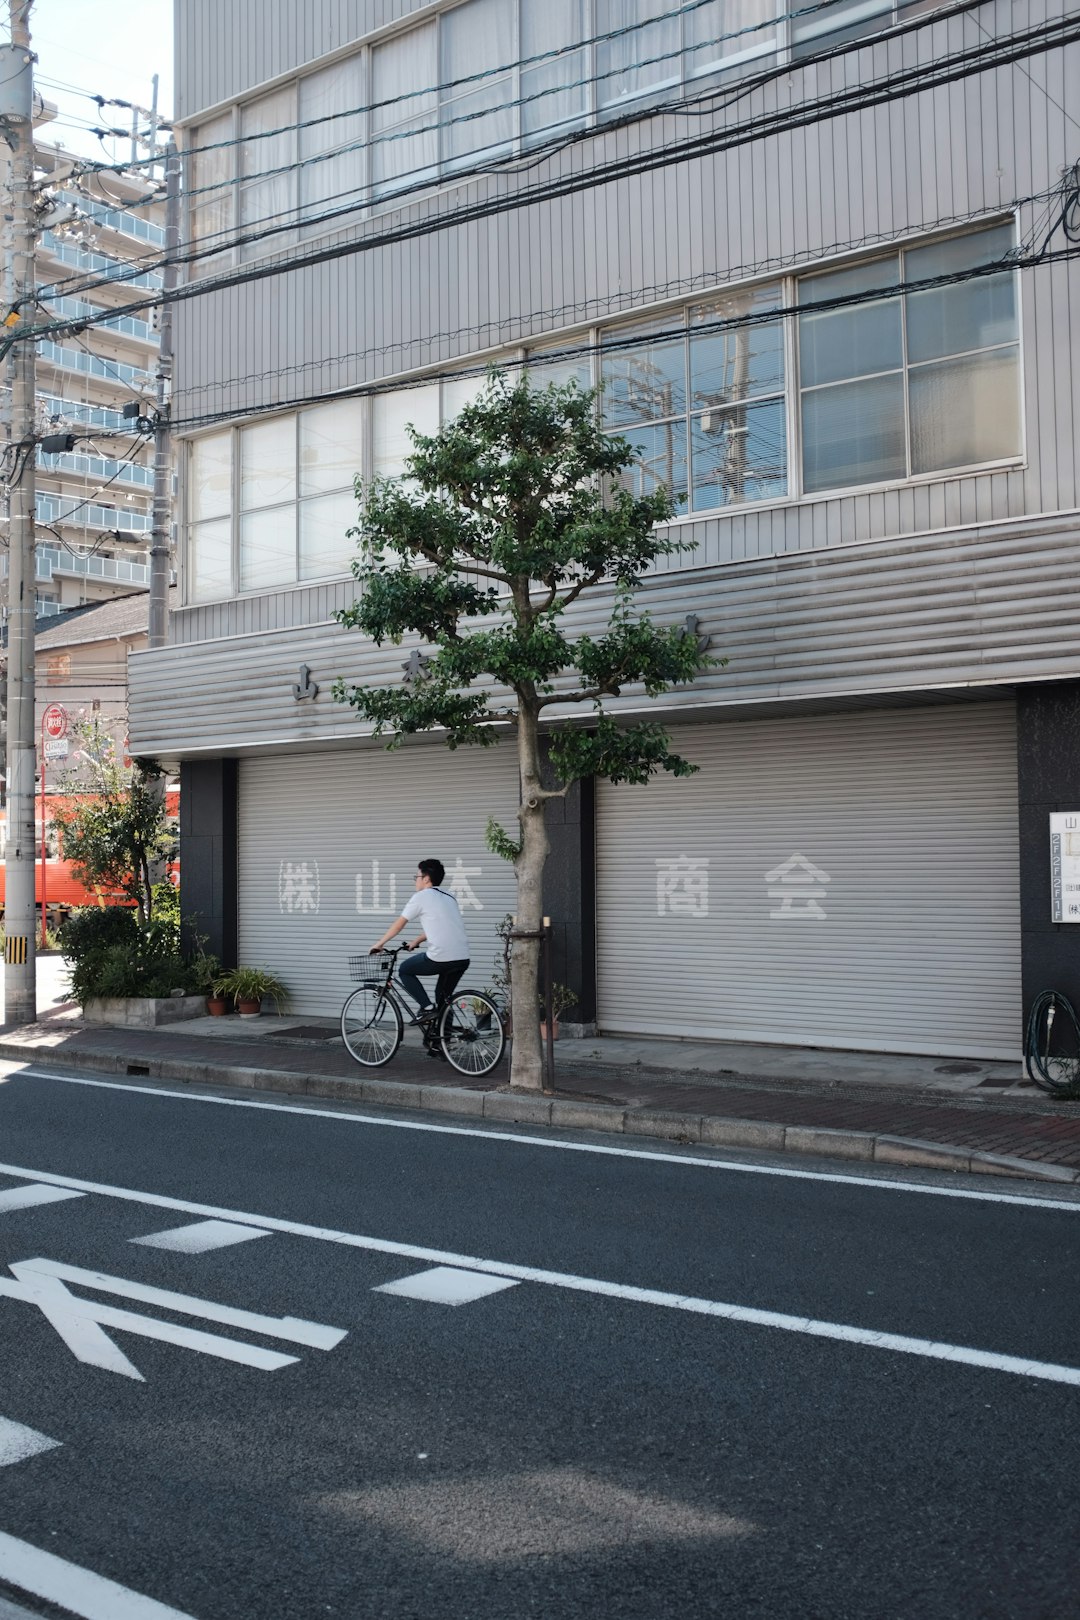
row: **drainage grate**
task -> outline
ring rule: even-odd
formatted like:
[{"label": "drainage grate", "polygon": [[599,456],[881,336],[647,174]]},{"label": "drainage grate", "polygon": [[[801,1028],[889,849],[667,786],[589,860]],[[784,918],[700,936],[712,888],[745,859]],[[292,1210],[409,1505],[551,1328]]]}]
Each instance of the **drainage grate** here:
[{"label": "drainage grate", "polygon": [[150,1069],[148,1065],[128,1064],[126,1068],[127,1075],[142,1076],[150,1076]]}]

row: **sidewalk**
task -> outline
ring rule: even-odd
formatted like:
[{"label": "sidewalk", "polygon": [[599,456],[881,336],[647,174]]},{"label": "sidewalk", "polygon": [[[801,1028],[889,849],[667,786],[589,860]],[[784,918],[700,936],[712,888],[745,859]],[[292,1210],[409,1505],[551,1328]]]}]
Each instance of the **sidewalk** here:
[{"label": "sidewalk", "polygon": [[489,1076],[475,1082],[424,1056],[414,1030],[391,1063],[382,1069],[363,1069],[350,1058],[330,1021],[264,1016],[257,1020],[204,1017],[154,1030],[123,1030],[86,1025],[73,1004],[60,1002],[41,1014],[36,1025],[0,1030],[0,1059],[91,1069],[103,1073],[453,1113],[538,1127],[558,1126],[721,1146],[819,1154],[838,1158],[1014,1175],[1080,1185],[1080,1103],[1053,1100],[1024,1079],[1020,1064],[798,1049],[760,1045],[601,1037],[557,1044],[554,1094],[510,1093],[506,1060]]}]

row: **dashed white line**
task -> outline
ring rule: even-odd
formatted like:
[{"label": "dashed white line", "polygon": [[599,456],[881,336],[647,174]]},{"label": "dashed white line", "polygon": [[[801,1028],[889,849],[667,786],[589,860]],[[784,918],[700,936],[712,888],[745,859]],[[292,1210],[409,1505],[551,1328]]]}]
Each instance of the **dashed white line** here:
[{"label": "dashed white line", "polygon": [[470,1303],[492,1294],[519,1285],[509,1278],[487,1276],[475,1272],[442,1266],[411,1275],[377,1287],[373,1291],[417,1300],[454,1306]]},{"label": "dashed white line", "polygon": [[[949,1362],[966,1364],[1036,1379],[1080,1387],[1080,1368],[782,1313],[523,1266],[300,1223],[242,1212],[1,1164],[0,1174],[72,1186],[79,1190],[146,1206],[166,1208],[216,1219],[229,1220],[318,1241],[511,1279],[639,1304],[643,1304]],[[33,1267],[101,1288],[118,1281],[46,1261],[33,1261]],[[124,1283],[122,1291],[131,1291],[133,1297],[166,1303],[162,1291]]]},{"label": "dashed white line", "polygon": [[271,1235],[266,1230],[217,1220],[208,1220],[130,1239],[133,1244],[188,1254],[200,1254]]},{"label": "dashed white line", "polygon": [[0,1191],[0,1214],[22,1209],[49,1204],[86,1196],[79,1192],[59,1187],[40,1184],[31,1184]]}]

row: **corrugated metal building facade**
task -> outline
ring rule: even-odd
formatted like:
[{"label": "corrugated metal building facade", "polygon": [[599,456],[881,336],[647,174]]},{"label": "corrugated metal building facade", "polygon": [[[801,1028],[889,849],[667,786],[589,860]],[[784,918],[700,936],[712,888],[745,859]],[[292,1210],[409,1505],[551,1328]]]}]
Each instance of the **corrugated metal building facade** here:
[{"label": "corrugated metal building facade", "polygon": [[[604,1028],[972,1055],[1016,1053],[1025,999],[1050,984],[1080,990],[1080,928],[1051,921],[1047,811],[1080,809],[1080,480],[1079,279],[1066,226],[1076,133],[1064,108],[1080,69],[1075,9],[1052,0],[935,3],[628,0],[461,0],[456,4],[189,0],[177,9],[179,109],[188,153],[190,275],[226,282],[178,305],[176,418],[183,443],[182,599],[167,649],[132,659],[132,747],[182,762],[185,898],[222,952],[265,960],[285,977],[302,956],[301,1009],[334,1012],[344,942],[365,939],[418,855],[443,851],[485,961],[510,890],[481,839],[487,815],[512,809],[516,770],[509,747],[468,768],[433,742],[387,756],[331,693],[334,680],[397,681],[409,649],[373,649],[331,619],[354,595],[348,569],[352,474],[398,470],[408,419],[427,429],[452,415],[495,359],[603,381],[612,424],[641,447],[638,488],[663,478],[688,492],[677,526],[689,545],[647,580],[642,603],[664,623],[692,613],[727,665],[657,704],[626,694],[624,712],[654,709],[702,771],[694,779],[632,791],[585,784],[557,828],[551,907],[584,1022]],[[753,345],[716,337],[718,320],[754,313]],[[604,604],[579,603],[578,623],[597,623]]]}]

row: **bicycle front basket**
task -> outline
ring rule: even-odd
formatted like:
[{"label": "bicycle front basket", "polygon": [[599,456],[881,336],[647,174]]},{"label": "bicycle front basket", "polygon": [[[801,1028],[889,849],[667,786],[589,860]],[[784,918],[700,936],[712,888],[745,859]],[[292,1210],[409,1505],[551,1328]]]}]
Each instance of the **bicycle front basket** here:
[{"label": "bicycle front basket", "polygon": [[381,984],[386,980],[389,961],[389,953],[381,953],[374,955],[369,953],[361,956],[351,956],[347,959],[351,979],[363,984]]}]

